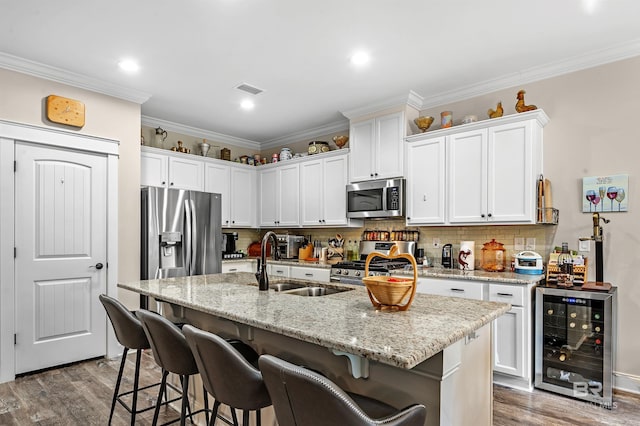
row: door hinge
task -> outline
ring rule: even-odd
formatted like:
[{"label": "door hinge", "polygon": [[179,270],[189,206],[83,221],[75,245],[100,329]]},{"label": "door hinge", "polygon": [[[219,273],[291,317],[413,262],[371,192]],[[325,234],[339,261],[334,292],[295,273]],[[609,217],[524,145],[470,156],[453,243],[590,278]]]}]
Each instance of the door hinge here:
[{"label": "door hinge", "polygon": [[17,161],[14,160],[14,174],[17,170]]},{"label": "door hinge", "polygon": [[14,334],[14,345],[17,345],[17,334]]},{"label": "door hinge", "polygon": [[14,260],[17,256],[17,249],[18,248],[14,247]]}]

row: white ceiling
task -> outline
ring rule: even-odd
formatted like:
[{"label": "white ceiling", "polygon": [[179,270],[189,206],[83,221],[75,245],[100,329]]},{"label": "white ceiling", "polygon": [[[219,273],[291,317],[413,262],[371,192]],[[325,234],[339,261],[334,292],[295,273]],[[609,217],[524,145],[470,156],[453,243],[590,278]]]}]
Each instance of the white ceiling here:
[{"label": "white ceiling", "polygon": [[[143,123],[175,123],[199,130],[218,133],[268,146],[297,137],[346,127],[346,120],[341,112],[379,104],[408,95],[411,90],[423,97],[422,107],[429,107],[640,54],[640,2],[636,0],[339,0],[306,1],[302,0],[55,0],[0,0],[0,66],[83,87],[142,103]],[[358,48],[371,53],[369,65],[356,69],[348,59]],[[135,74],[124,74],[116,65],[123,58],[136,58],[142,68]],[[243,82],[265,90],[255,97],[234,88]],[[240,110],[239,101],[252,96],[257,106],[251,111]]]}]

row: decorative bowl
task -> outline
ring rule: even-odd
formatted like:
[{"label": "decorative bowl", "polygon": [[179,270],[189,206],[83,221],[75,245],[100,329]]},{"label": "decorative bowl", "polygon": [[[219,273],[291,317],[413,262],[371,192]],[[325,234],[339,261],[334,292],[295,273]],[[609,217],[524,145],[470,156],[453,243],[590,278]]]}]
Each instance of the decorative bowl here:
[{"label": "decorative bowl", "polygon": [[414,118],[414,122],[421,131],[424,132],[430,127],[434,120],[434,118],[430,116],[421,116],[415,119]]},{"label": "decorative bowl", "polygon": [[343,135],[339,136],[334,136],[333,139],[334,142],[339,149],[342,149],[349,139],[349,136]]}]

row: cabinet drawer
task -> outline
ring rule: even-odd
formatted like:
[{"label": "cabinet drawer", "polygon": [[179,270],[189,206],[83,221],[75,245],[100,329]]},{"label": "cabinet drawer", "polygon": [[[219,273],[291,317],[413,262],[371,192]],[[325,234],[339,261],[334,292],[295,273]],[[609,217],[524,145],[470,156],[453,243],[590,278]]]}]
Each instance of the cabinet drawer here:
[{"label": "cabinet drawer", "polygon": [[237,272],[254,272],[254,262],[250,261],[242,261],[238,262],[222,262],[221,271],[222,273]]},{"label": "cabinet drawer", "polygon": [[329,282],[330,280],[330,270],[328,269],[305,267],[298,267],[292,266],[290,272],[290,277],[293,278]]},{"label": "cabinet drawer", "polygon": [[495,284],[489,284],[489,301],[509,303],[513,306],[524,306],[526,298],[527,290],[526,286],[505,285]]},{"label": "cabinet drawer", "polygon": [[290,275],[290,267],[286,265],[268,264],[267,266],[268,270],[268,272],[267,270],[269,276],[278,277],[289,277]]},{"label": "cabinet drawer", "polygon": [[434,279],[428,278],[418,279],[417,292],[422,293],[471,299],[479,300],[483,300],[483,283],[463,280]]}]

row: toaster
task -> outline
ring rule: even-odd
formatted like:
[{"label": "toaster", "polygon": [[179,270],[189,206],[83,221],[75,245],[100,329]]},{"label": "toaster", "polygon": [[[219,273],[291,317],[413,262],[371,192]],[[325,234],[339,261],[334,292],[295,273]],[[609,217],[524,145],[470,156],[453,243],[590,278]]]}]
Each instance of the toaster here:
[{"label": "toaster", "polygon": [[523,251],[515,254],[515,272],[521,274],[529,274],[536,275],[543,274],[543,270],[542,257],[538,253],[531,251]]}]

